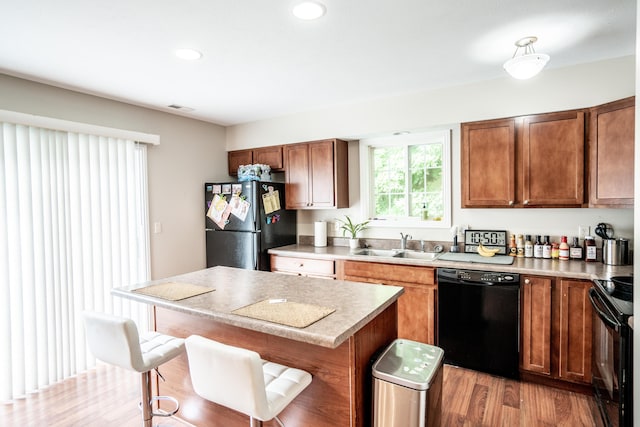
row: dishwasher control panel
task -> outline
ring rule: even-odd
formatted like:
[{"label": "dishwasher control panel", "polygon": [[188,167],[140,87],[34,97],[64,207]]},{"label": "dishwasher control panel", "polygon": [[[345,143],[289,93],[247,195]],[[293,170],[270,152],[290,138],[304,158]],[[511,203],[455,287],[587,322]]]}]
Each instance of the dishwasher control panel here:
[{"label": "dishwasher control panel", "polygon": [[473,270],[451,269],[438,269],[438,281],[444,280],[450,282],[496,284],[519,284],[519,274],[515,273]]}]

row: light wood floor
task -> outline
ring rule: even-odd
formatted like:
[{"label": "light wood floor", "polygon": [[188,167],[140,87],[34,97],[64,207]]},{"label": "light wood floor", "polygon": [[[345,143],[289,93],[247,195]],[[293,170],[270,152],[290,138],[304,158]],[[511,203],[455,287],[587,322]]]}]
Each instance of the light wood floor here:
[{"label": "light wood floor", "polygon": [[[590,408],[595,404],[592,397],[529,383],[518,382],[446,365],[443,380],[442,427],[459,426],[530,426],[534,427],[555,426],[594,426]],[[95,369],[14,402],[0,405],[0,426],[17,426],[81,427],[96,426],[137,427],[141,425],[141,417],[137,405],[139,394],[139,375],[116,367],[100,365]],[[154,418],[154,425],[185,427],[190,426],[175,419]]]}]

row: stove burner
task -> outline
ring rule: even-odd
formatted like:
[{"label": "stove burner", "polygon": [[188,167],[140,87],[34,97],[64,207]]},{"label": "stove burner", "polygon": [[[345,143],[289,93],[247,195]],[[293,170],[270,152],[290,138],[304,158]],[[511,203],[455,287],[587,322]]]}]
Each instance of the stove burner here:
[{"label": "stove burner", "polygon": [[610,293],[612,297],[618,298],[625,301],[633,301],[633,276],[616,276],[609,279],[613,284],[613,289]]}]

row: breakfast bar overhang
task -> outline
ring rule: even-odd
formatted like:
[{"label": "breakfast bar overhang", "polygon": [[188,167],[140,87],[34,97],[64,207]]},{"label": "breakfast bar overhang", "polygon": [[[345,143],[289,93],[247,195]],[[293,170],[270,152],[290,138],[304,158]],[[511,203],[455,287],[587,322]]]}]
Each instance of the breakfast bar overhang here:
[{"label": "breakfast bar overhang", "polygon": [[[281,413],[280,417],[287,427],[354,426],[363,427],[370,424],[371,397],[370,366],[377,352],[397,338],[397,300],[404,290],[400,287],[330,280],[232,268],[220,266],[165,279],[111,290],[113,295],[138,301],[152,305],[153,324],[156,331],[180,337],[196,334],[228,344],[256,351],[265,359],[308,371],[313,377],[311,385]],[[206,401],[194,393],[189,375],[187,356],[183,354],[161,368],[166,381],[157,384],[159,394],[175,396],[182,406],[176,416],[197,426],[245,427],[249,424],[246,416]],[[321,314],[325,316],[305,327],[296,327],[232,312],[259,304],[293,303],[301,307],[330,309]],[[205,292],[198,295],[176,300],[145,293],[145,288],[162,287],[174,289],[184,286],[196,286]],[[274,420],[265,426],[277,425]]]}]

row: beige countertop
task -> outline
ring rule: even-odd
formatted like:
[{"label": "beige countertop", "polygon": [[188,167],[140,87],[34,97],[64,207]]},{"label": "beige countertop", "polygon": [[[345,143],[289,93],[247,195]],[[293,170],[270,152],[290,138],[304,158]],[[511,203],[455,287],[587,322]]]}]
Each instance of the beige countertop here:
[{"label": "beige countertop", "polygon": [[[336,348],[388,307],[403,293],[403,287],[376,285],[343,281],[334,281],[218,266],[211,268],[155,281],[148,282],[112,290],[113,295],[194,315],[235,326],[298,341],[330,348]],[[305,328],[296,328],[233,314],[231,312],[239,308],[268,299],[283,298],[289,301],[334,308],[335,312]],[[135,289],[166,282],[178,282],[213,287],[215,291],[178,301],[172,301],[132,292]]]},{"label": "beige countertop", "polygon": [[345,259],[357,261],[376,262],[434,267],[460,268],[491,271],[510,272],[514,273],[583,279],[590,280],[598,278],[609,278],[615,276],[627,276],[633,274],[633,266],[611,266],[598,262],[568,261],[528,258],[515,258],[513,265],[502,265],[435,260],[431,261],[412,259],[376,256],[356,255],[352,253],[348,247],[338,246],[316,247],[308,245],[290,245],[268,250],[270,254],[307,258],[336,260]]}]

